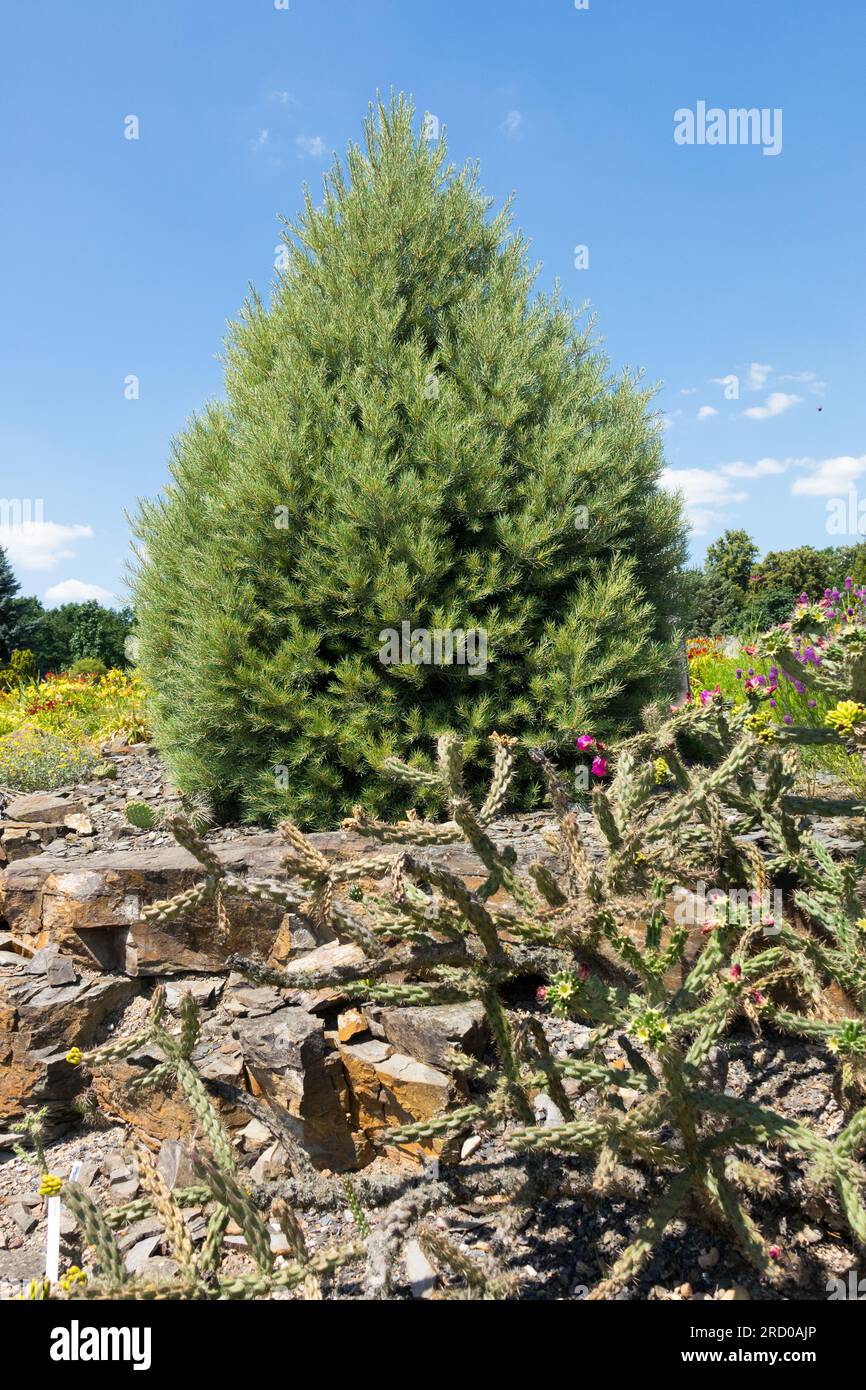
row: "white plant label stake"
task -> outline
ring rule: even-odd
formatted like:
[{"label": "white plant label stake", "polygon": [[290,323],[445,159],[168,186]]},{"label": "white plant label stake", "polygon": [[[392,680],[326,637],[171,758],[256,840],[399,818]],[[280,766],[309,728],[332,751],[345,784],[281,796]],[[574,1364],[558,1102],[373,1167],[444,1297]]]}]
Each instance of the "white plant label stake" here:
[{"label": "white plant label stake", "polygon": [[[58,1282],[59,1276],[61,1200],[59,1196],[48,1198],[46,1245],[45,1279],[52,1285]],[[79,1176],[82,1165],[81,1161],[75,1161],[70,1171],[70,1180],[75,1181]]]}]

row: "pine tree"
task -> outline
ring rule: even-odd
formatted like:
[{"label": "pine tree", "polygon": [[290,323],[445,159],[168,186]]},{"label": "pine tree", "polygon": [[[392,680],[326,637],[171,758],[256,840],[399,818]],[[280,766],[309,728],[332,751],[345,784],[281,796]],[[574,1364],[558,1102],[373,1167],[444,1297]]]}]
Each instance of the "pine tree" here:
[{"label": "pine tree", "polygon": [[[135,580],[143,672],[154,693],[156,734],[179,786],[255,818],[289,813],[303,824],[331,824],[355,802],[389,813],[403,800],[375,770],[391,754],[425,765],[430,734],[459,730],[472,762],[493,731],[524,736],[568,760],[576,733],[621,728],[666,681],[678,574],[684,551],[680,503],[656,486],[664,460],[648,392],[630,373],[614,378],[591,333],[556,297],[534,297],[525,241],[479,191],[476,170],[447,166],[444,143],[414,139],[412,107],[401,97],[370,112],[364,142],[326,177],[323,207],[307,198],[302,217],[284,231],[285,256],[268,310],[254,293],[226,342],[226,402],[208,406],[175,443],[171,482],[159,500],[142,504],[135,524],[141,548]],[[410,629],[484,631],[488,665],[382,664],[383,633]]]},{"label": "pine tree", "polygon": [[5,550],[0,546],[0,662],[7,663],[11,657],[12,651],[25,646],[25,626],[22,620],[21,601],[18,597],[20,586],[13,572]]}]

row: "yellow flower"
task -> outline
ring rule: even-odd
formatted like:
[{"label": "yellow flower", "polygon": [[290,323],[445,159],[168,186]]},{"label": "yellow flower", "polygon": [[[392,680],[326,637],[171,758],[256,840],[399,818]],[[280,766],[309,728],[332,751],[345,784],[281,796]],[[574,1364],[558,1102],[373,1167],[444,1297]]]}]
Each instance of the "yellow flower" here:
[{"label": "yellow flower", "polygon": [[76,1265],[72,1265],[61,1278],[59,1282],[61,1288],[65,1291],[69,1292],[77,1285],[83,1285],[87,1283],[87,1275]]},{"label": "yellow flower", "polygon": [[861,703],[850,700],[838,702],[833,710],[828,711],[824,721],[842,735],[851,735],[856,725],[862,722],[866,716],[866,708]]},{"label": "yellow flower", "polygon": [[866,917],[862,917],[857,920],[855,924],[858,930],[862,932],[866,933]]},{"label": "yellow flower", "polygon": [[62,1189],[63,1183],[62,1179],[54,1175],[48,1174],[43,1174],[40,1183],[38,1191],[40,1196],[49,1197],[53,1197],[58,1195]]},{"label": "yellow flower", "polygon": [[840,1044],[838,1038],[832,1036],[827,1042],[827,1047],[834,1053],[838,1053]]},{"label": "yellow flower", "polygon": [[78,1047],[74,1046],[68,1052],[65,1059],[68,1063],[74,1066],[77,1066],[81,1064],[83,1057],[82,1051]]}]

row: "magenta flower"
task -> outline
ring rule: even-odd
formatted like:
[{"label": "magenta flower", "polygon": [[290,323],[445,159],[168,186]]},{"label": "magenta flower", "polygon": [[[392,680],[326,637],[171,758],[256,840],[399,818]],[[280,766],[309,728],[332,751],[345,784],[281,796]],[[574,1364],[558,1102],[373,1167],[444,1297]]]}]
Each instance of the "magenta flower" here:
[{"label": "magenta flower", "polygon": [[541,1003],[546,1001],[548,992],[547,987],[541,986],[536,991],[536,997]]},{"label": "magenta flower", "polygon": [[734,964],[731,968],[730,975],[732,980],[739,980],[742,973],[742,967],[738,964]]},{"label": "magenta flower", "polygon": [[782,1250],[778,1245],[774,1244],[769,1247],[768,1255],[771,1260],[778,1260],[781,1258]]},{"label": "magenta flower", "polygon": [[586,963],[582,963],[578,968],[577,974],[581,983],[584,983],[589,977],[590,972],[589,967]]},{"label": "magenta flower", "polygon": [[608,765],[606,759],[598,755],[593,761],[591,770],[594,777],[603,778],[607,773]]},{"label": "magenta flower", "polygon": [[595,740],[592,736],[586,735],[580,735],[577,740],[577,747],[582,751],[594,745]]}]

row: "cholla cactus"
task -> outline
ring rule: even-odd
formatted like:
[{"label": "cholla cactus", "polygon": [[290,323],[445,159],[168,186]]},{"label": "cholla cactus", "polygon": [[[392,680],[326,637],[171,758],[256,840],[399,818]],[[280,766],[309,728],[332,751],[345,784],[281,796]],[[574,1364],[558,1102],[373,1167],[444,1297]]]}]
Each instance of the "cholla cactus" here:
[{"label": "cholla cactus", "polygon": [[[177,915],[210,898],[221,913],[232,894],[269,897],[315,916],[363,948],[363,962],[291,977],[239,957],[228,962],[253,978],[304,989],[337,988],[350,999],[391,1005],[481,1000],[497,1056],[492,1066],[459,1059],[474,1088],[470,1104],[389,1132],[395,1143],[502,1130],[515,1155],[580,1154],[592,1160],[591,1189],[628,1195],[653,1186],[656,1200],[638,1235],[591,1296],[614,1297],[640,1270],[669,1223],[682,1213],[725,1225],[769,1281],[781,1279],[775,1246],[760,1231],[752,1204],[769,1189],[766,1173],[747,1159],[746,1146],[783,1146],[805,1166],[808,1184],[825,1195],[860,1245],[866,1244],[861,1153],[866,1141],[866,1108],[856,1109],[835,1141],[768,1108],[725,1093],[716,1069],[726,1033],[738,1019],[757,1032],[770,1025],[817,1041],[838,1057],[842,1094],[852,1100],[866,1073],[866,1031],[860,1018],[835,1015],[823,991],[831,981],[845,990],[856,1015],[866,1000],[866,917],[857,897],[857,868],[837,864],[801,819],[806,811],[844,814],[850,807],[795,796],[796,742],[844,740],[866,748],[866,731],[840,689],[840,716],[823,730],[800,730],[769,723],[758,706],[732,710],[716,693],[664,715],[650,709],[644,731],[596,758],[599,785],[591,796],[596,834],[589,840],[557,770],[540,748],[529,748],[558,820],[552,843],[562,870],[537,862],[522,873],[512,850],[498,846],[491,825],[502,809],[515,764],[516,740],[495,735],[491,791],[477,808],[464,793],[462,744],[452,735],[440,739],[436,772],[388,760],[387,770],[410,786],[433,786],[447,797],[451,820],[436,826],[411,813],[392,826],[357,812],[344,826],[391,848],[353,861],[332,863],[291,822],[282,825],[286,872],[302,885],[299,893],[230,875],[186,819],[166,823],[205,869],[205,883],[145,912]],[[165,1058],[148,1080],[175,1077],[199,1118],[212,1158],[198,1162],[204,1187],[243,1228],[259,1266],[257,1275],[220,1286],[228,1296],[251,1296],[276,1284],[258,1213],[249,1207],[231,1163],[231,1150],[189,1057],[196,1031],[192,1012],[184,1012],[179,1037],[162,1028],[159,998],[147,1038],[159,1037]],[[744,885],[761,902],[781,875],[797,884],[779,918],[726,903],[698,936],[668,919],[670,889],[696,878]],[[513,1026],[502,992],[510,980],[541,975],[541,999],[553,1012],[591,1024],[589,1043],[577,1056],[553,1057],[540,1024]],[[423,1215],[424,1203],[411,1200],[370,1236],[385,1288],[397,1244]],[[467,1292],[502,1293],[497,1277],[464,1265],[446,1238],[425,1227],[421,1244],[441,1266],[461,1275]],[[486,877],[475,891],[425,851],[463,838],[475,853]],[[832,679],[853,681],[861,640],[845,634]],[[299,1262],[285,1279],[311,1290],[320,1270],[296,1241]],[[710,761],[698,769],[685,766],[682,738],[700,739]],[[206,1262],[186,1275],[185,1290],[198,1289],[213,1264],[214,1239]],[[535,1109],[542,1096],[559,1118],[539,1126]],[[764,830],[770,852],[760,852],[749,833]],[[659,792],[660,765],[675,790]],[[576,1082],[583,1101],[578,1112],[572,1102]]]},{"label": "cholla cactus", "polygon": [[[308,1256],[302,1238],[294,1250],[295,1262],[276,1269],[266,1225],[240,1180],[230,1140],[190,1058],[199,1036],[198,1008],[190,994],[182,997],[180,1027],[173,1033],[164,1024],[165,997],[163,987],[156,988],[148,1025],[136,1035],[88,1052],[72,1049],[69,1064],[92,1068],[128,1055],[146,1043],[157,1045],[165,1059],[134,1085],[147,1086],[175,1079],[192,1111],[210,1155],[198,1149],[192,1157],[202,1184],[172,1192],[148,1151],[138,1143],[131,1146],[146,1196],[102,1213],[81,1185],[71,1182],[61,1187],[62,1200],[75,1217],[99,1268],[99,1279],[65,1278],[51,1295],[73,1299],[234,1298],[246,1299],[265,1296],[276,1288],[317,1287],[322,1276],[365,1254],[363,1242]],[[128,1275],[113,1230],[152,1213],[159,1217],[179,1270],[176,1279],[152,1282]],[[235,1220],[243,1231],[257,1269],[254,1274],[221,1276],[223,1237],[229,1220]],[[182,1215],[184,1206],[211,1204],[209,1228],[201,1250],[197,1256]],[[300,1230],[296,1219],[283,1202],[283,1226]]]},{"label": "cholla cactus", "polygon": [[[744,1156],[744,1145],[782,1144],[806,1163],[808,1181],[828,1194],[860,1243],[866,1242],[866,1214],[858,1156],[866,1135],[866,1110],[859,1110],[833,1144],[803,1124],[718,1090],[713,1066],[725,1035],[739,1017],[756,1030],[769,1024],[824,1040],[851,1072],[866,1054],[861,1025],[813,1015],[822,983],[841,982],[859,1001],[866,979],[866,933],[856,926],[853,872],[837,865],[792,814],[789,799],[796,769],[790,753],[762,741],[747,727],[748,710],[733,712],[716,700],[648,720],[649,729],[604,758],[614,765],[607,787],[593,795],[593,809],[605,852],[592,852],[557,771],[540,750],[529,750],[545,781],[560,826],[556,843],[564,868],[561,879],[537,864],[526,878],[489,835],[486,814],[473,808],[462,792],[459,755],[452,739],[440,754],[440,776],[450,795],[451,822],[444,829],[408,819],[390,828],[356,815],[345,827],[404,847],[388,864],[386,893],[367,888],[337,908],[336,885],[359,882],[350,865],[329,868],[293,826],[283,829],[296,851],[292,866],[318,897],[329,880],[335,929],[364,942],[369,956],[361,966],[303,978],[303,987],[335,986],[358,1001],[399,1004],[478,998],[484,1006],[497,1054],[497,1066],[471,1068],[478,1096],[469,1106],[390,1131],[390,1140],[402,1143],[503,1127],[515,1153],[579,1153],[594,1159],[593,1190],[633,1193],[642,1169],[662,1185],[649,1219],[592,1297],[614,1297],[638,1272],[674,1217],[686,1211],[726,1225],[767,1279],[780,1279],[774,1247],[757,1226],[750,1199],[767,1191],[766,1176]],[[691,867],[749,884],[760,900],[782,868],[799,876],[797,906],[836,938],[831,946],[780,921],[727,904],[704,929],[696,958],[686,961],[689,930],[667,922],[667,891]],[[501,999],[506,981],[532,972],[547,977],[540,996],[554,1011],[594,1025],[589,1044],[578,1057],[552,1058],[541,1030],[514,1029]],[[488,878],[475,892],[422,851],[459,830],[483,864]],[[687,769],[676,744],[681,733],[702,734],[716,750],[716,764],[699,772]],[[552,1098],[563,1123],[535,1124],[534,1101],[541,1093]],[[577,1082],[593,1104],[590,1117],[573,1110],[563,1081]],[[773,850],[766,859],[741,834],[760,824],[769,834]],[[257,979],[284,982],[281,974],[235,958],[232,963]],[[658,800],[657,759],[662,758],[677,792]],[[409,784],[435,775],[390,762],[390,770]],[[807,1001],[802,1014],[779,1005],[782,987]],[[363,879],[386,878],[385,865],[361,860]],[[625,926],[638,916],[645,921],[642,943]],[[615,1042],[624,1055],[615,1066],[606,1054]],[[380,980],[402,970],[406,983]],[[418,850],[406,848],[416,825]],[[622,1091],[638,1098],[625,1110]]]}]

